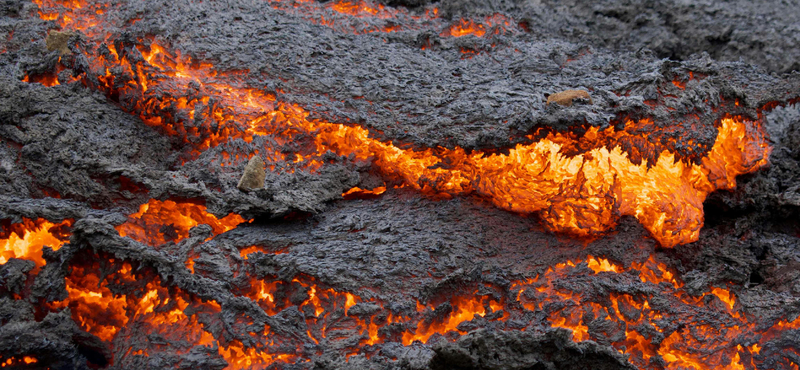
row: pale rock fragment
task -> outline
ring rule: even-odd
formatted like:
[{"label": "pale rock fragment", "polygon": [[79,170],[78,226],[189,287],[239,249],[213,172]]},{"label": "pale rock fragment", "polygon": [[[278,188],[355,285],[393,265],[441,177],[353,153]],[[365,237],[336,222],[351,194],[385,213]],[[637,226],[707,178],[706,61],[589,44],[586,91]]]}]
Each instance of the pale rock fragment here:
[{"label": "pale rock fragment", "polygon": [[242,176],[238,183],[237,187],[242,191],[253,190],[263,188],[266,176],[266,173],[264,167],[264,163],[260,156],[254,155],[249,161],[245,168]]}]

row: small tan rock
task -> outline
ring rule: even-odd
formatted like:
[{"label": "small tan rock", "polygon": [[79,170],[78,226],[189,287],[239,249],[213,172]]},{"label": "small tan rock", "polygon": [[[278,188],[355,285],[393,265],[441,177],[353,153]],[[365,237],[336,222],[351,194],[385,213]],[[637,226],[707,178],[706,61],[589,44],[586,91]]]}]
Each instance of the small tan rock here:
[{"label": "small tan rock", "polygon": [[48,51],[58,50],[61,55],[71,54],[71,52],[68,46],[69,39],[76,34],[72,32],[63,32],[52,30],[46,38],[46,46]]},{"label": "small tan rock", "polygon": [[584,90],[567,90],[552,94],[547,98],[547,105],[554,103],[568,107],[572,105],[574,100],[579,98],[588,100],[589,104],[593,104],[592,100],[588,92]]},{"label": "small tan rock", "polygon": [[256,155],[251,158],[245,168],[242,176],[237,186],[241,190],[245,191],[263,188],[266,176],[264,167],[264,163],[260,156]]}]

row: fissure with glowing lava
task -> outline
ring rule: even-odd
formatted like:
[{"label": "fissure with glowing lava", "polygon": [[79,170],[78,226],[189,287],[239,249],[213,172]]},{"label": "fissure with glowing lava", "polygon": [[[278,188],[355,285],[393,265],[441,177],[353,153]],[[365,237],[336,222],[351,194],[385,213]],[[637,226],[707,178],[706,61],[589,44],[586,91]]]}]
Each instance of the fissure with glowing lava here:
[{"label": "fissure with glowing lava", "polygon": [[[723,117],[718,123],[718,133],[714,146],[696,164],[690,158],[680,158],[660,144],[650,143],[637,132],[653,123],[648,119],[625,121],[624,129],[589,127],[584,136],[555,132],[529,144],[520,144],[503,154],[492,154],[458,148],[405,149],[371,137],[369,131],[360,127],[308,119],[309,114],[297,105],[280,102],[274,94],[239,85],[227,74],[217,71],[209,62],[190,60],[152,40],[149,45],[127,44],[114,39],[113,35],[92,33],[87,27],[101,21],[90,5],[71,10],[72,17],[63,14],[57,18],[62,27],[86,31],[97,43],[82,51],[90,60],[89,70],[83,72],[83,82],[116,98],[124,108],[140,116],[144,121],[184,140],[192,149],[191,156],[230,140],[240,139],[250,142],[256,134],[271,137],[279,145],[292,142],[294,137],[307,134],[315,136],[315,147],[302,149],[292,157],[296,169],[314,170],[323,164],[322,155],[329,151],[342,156],[354,155],[357,160],[370,161],[386,176],[400,179],[407,185],[428,193],[455,195],[475,193],[488,198],[499,207],[520,213],[538,213],[551,230],[585,236],[600,234],[613,228],[620,216],[633,216],[665,247],[696,241],[704,221],[702,204],[708,194],[718,189],[729,189],[735,186],[735,176],[757,170],[767,162],[769,147],[761,124],[738,117]],[[278,147],[265,147],[257,153],[269,163],[287,163],[287,155]],[[582,148],[584,153],[571,156],[563,154],[563,148]],[[637,152],[623,151],[625,142],[638,142]],[[640,161],[644,156],[658,159],[652,166]]]},{"label": "fissure with glowing lava", "polygon": [[[79,77],[85,85],[105,92],[128,111],[186,143],[188,162],[205,150],[232,140],[252,141],[255,135],[271,136],[278,144],[290,142],[297,135],[314,134],[314,146],[304,148],[290,160],[280,147],[266,147],[253,154],[265,157],[268,167],[293,162],[291,169],[313,171],[325,165],[322,156],[327,152],[371,162],[387,178],[400,179],[406,186],[431,194],[460,195],[479,194],[499,207],[519,213],[538,213],[549,229],[587,237],[613,229],[620,216],[633,216],[665,247],[696,241],[703,223],[703,201],[710,192],[735,187],[735,177],[765,166],[770,151],[761,123],[734,116],[721,117],[714,146],[697,161],[681,158],[660,145],[649,143],[643,147],[659,160],[649,165],[621,148],[627,140],[643,139],[636,133],[651,120],[625,121],[622,129],[589,127],[584,135],[553,132],[499,154],[455,148],[406,149],[377,139],[362,127],[308,119],[309,114],[299,106],[281,102],[275,94],[244,86],[206,61],[191,60],[153,39],[126,44],[101,30],[106,4],[39,1],[42,19],[57,21],[62,28],[81,31],[92,40],[82,52],[91,62]],[[301,274],[288,281],[251,278],[250,289],[234,292],[238,297],[247,297],[270,316],[296,305],[304,312],[308,336],[292,343],[295,351],[288,351],[266,324],[245,341],[227,338],[212,323],[221,310],[219,302],[198,299],[193,293],[164,283],[153,271],[133,269],[134,261],[118,261],[102,255],[101,261],[72,267],[66,283],[67,299],[49,304],[48,310],[70,309],[80,327],[109,343],[138,324],[148,332],[181,339],[195,346],[213,347],[232,369],[304,360],[300,344],[334,340],[337,329],[356,328],[361,334],[358,348],[349,348],[347,355],[363,354],[368,346],[393,341],[409,345],[416,341],[427,342],[433,337],[465,333],[458,325],[480,317],[500,323],[533,312],[546,312],[549,325],[571,330],[575,341],[597,339],[586,321],[607,320],[625,335],[611,345],[630,356],[631,363],[648,369],[656,356],[673,368],[709,368],[750,369],[758,364],[759,342],[743,343],[742,334],[761,330],[740,311],[734,294],[725,287],[714,287],[700,298],[689,295],[670,270],[653,257],[626,267],[599,256],[561,263],[530,279],[512,282],[508,288],[488,287],[495,295],[478,295],[476,290],[443,298],[438,302],[418,302],[411,313],[395,313],[376,300],[366,301],[354,293],[338,291]],[[151,200],[115,229],[120,235],[154,247],[187,238],[189,229],[200,224],[211,225],[213,236],[227,232],[246,220],[235,214],[219,219],[197,203]],[[0,265],[12,258],[32,260],[38,269],[46,264],[42,256],[45,245],[56,251],[67,239],[72,220],[25,220],[0,237]],[[612,294],[601,299],[585,297],[555,283],[568,275],[605,276],[635,274],[643,287],[658,287],[679,300],[682,310],[663,310],[646,293]],[[484,35],[485,27],[464,19],[442,31],[442,36]],[[340,2],[329,6],[342,14],[384,16],[385,9]],[[786,330],[800,328],[800,320],[783,320],[760,332],[760,341],[770,340]],[[354,305],[367,302],[379,305],[381,311],[370,318],[347,314]],[[683,329],[663,328],[657,323],[669,314],[690,325]],[[349,189],[342,196],[381,195],[387,187]],[[698,318],[708,311],[724,317],[725,327],[713,327]],[[149,348],[129,348],[118,360],[147,355]],[[2,366],[36,362],[33,357],[3,359]],[[301,290],[307,298],[297,304],[280,298]],[[252,253],[269,253],[255,245],[240,252],[244,264]],[[30,81],[52,86],[59,84],[50,77],[30,77]],[[114,265],[114,273],[101,276],[99,263]],[[135,287],[127,294],[114,294],[113,286]],[[327,318],[343,314],[346,318],[328,326]],[[583,148],[582,154],[564,155],[566,148]],[[664,338],[659,341],[642,327],[659,332]],[[184,267],[196,275],[190,257]],[[451,307],[444,315],[439,307]]]},{"label": "fissure with glowing lava", "polygon": [[[307,337],[303,341],[311,344],[334,339],[340,329],[356,329],[360,334],[360,348],[347,349],[351,356],[372,345],[394,340],[408,346],[415,341],[427,342],[434,336],[449,336],[463,332],[459,326],[480,316],[499,323],[521,317],[527,312],[545,312],[550,326],[571,329],[575,341],[590,340],[603,333],[591,331],[587,325],[606,320],[625,334],[611,344],[620,351],[631,355],[630,361],[643,369],[650,368],[652,356],[658,356],[672,368],[713,368],[742,369],[755,367],[761,346],[756,340],[744,345],[741,340],[743,334],[759,332],[759,328],[741,313],[734,294],[725,287],[715,287],[698,297],[689,295],[672,271],[653,257],[626,267],[603,258],[587,256],[582,260],[560,263],[529,279],[511,282],[507,288],[483,286],[494,294],[449,295],[426,303],[418,301],[411,313],[395,313],[376,300],[365,301],[357,295],[322,286],[312,278],[301,275],[289,281],[251,278],[250,289],[234,293],[252,300],[270,316],[297,305],[306,315]],[[244,346],[241,340],[225,338],[212,323],[220,312],[220,303],[198,299],[180,288],[166,286],[149,269],[133,268],[130,262],[94,256],[89,251],[88,262],[72,266],[66,282],[67,299],[50,303],[48,310],[70,308],[74,319],[83,329],[110,343],[124,330],[141,330],[187,341],[193,346],[213,346],[228,363],[228,369],[262,367],[277,362],[293,362],[301,359],[295,351],[286,352],[286,345],[277,346],[276,340],[287,341],[271,335],[268,324],[251,335],[256,345]],[[158,230],[167,222],[195,217],[214,224],[220,222],[212,216],[203,216],[203,208],[194,204],[152,201],[149,206],[131,217],[118,230],[130,227]],[[559,283],[580,276],[610,276],[618,274],[634,274],[642,285],[628,294],[614,293],[600,298],[585,296]],[[66,241],[68,230],[58,229],[55,235],[44,232],[31,220],[16,226],[30,251],[41,250],[41,243],[25,237],[29,227],[43,239]],[[777,322],[758,336],[763,341],[774,339],[783,331],[800,328],[800,319]],[[364,302],[377,304],[381,311],[369,317],[347,315],[351,307]],[[668,311],[656,298],[647,295],[648,287],[667,288],[661,293],[678,299]],[[150,235],[130,234],[136,240],[158,247],[162,242]],[[123,355],[122,362],[132,356],[147,356],[149,349],[132,347]],[[721,318],[722,327],[703,322],[702,317],[710,312]],[[685,330],[660,325],[666,317],[686,324]],[[243,262],[254,253],[272,253],[260,248],[242,248]],[[300,290],[306,298],[295,304],[288,299]],[[649,330],[654,330],[664,338],[655,343]],[[346,319],[327,320],[343,313]],[[110,268],[115,272],[99,275]],[[114,291],[129,291],[122,296]]]}]

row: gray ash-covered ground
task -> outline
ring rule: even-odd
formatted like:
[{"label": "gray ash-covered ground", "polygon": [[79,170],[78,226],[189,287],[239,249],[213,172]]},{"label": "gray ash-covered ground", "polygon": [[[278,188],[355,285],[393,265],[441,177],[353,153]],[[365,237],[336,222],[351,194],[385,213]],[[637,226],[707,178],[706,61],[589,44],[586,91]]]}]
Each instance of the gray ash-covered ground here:
[{"label": "gray ash-covered ground", "polygon": [[[800,268],[800,111],[793,105],[800,96],[799,4],[791,2],[686,3],[389,1],[392,17],[355,16],[334,11],[330,4],[245,1],[28,2],[7,0],[0,5],[0,243],[9,237],[8,228],[27,219],[74,220],[62,247],[44,250],[45,266],[13,257],[0,266],[0,360],[18,368],[185,368],[470,369],[691,368],[690,358],[708,368],[787,369],[800,364]],[[194,154],[209,122],[190,122],[185,108],[149,106],[145,115],[137,104],[175,95],[167,83],[152,85],[148,95],[132,93],[124,85],[139,78],[123,68],[97,69],[113,58],[99,43],[112,42],[117,55],[135,55],[155,42],[195,61],[209,63],[220,73],[207,81],[262,91],[310,113],[310,119],[363,127],[377,140],[416,150],[441,147],[502,153],[552,132],[584,133],[589,126],[621,126],[625,120],[653,120],[631,157],[651,164],[664,149],[689,162],[699,162],[714,144],[720,118],[742,116],[763,125],[773,146],[767,167],[739,178],[736,190],[715,192],[705,201],[705,223],[698,242],[663,249],[633,217],[623,217],[614,230],[589,240],[545,230],[537,216],[506,212],[482,197],[437,195],[414,190],[370,162],[327,153],[321,166],[312,170],[292,161],[314,143],[310,133],[284,141],[281,135],[256,135],[251,141],[235,138]],[[167,243],[121,237],[118,230],[149,199],[199,203],[220,218],[234,211],[250,221],[223,233],[201,224],[184,235],[168,222],[155,228]],[[288,156],[286,162],[267,161],[266,188],[245,192],[236,187],[250,152],[269,146]],[[70,296],[80,289],[101,289],[111,298],[126,301],[125,318],[109,317],[115,306],[88,306],[98,321],[81,322],[88,311]],[[103,4],[95,25],[74,30],[63,19],[41,20],[55,5],[75,8]],[[476,299],[481,313],[414,343],[404,337],[443,322]],[[592,98],[566,107],[546,103],[548,95],[567,89],[586,89]],[[462,17],[485,23],[484,34],[453,37],[444,32]],[[168,121],[201,130],[183,137],[139,118],[160,113]],[[70,52],[48,51],[46,38],[53,29],[77,33],[67,42]],[[388,187],[384,194],[341,198],[354,186],[365,189]],[[137,310],[149,292],[158,291],[156,311]],[[589,261],[608,260],[619,270],[596,272]],[[55,74],[60,84],[49,87],[31,81]],[[259,284],[272,284],[269,301],[255,293]],[[96,323],[116,328],[115,335],[104,339]],[[155,321],[178,307],[171,324]],[[733,293],[732,307],[713,288]],[[355,305],[345,304],[345,292],[357,298]],[[395,32],[368,32],[391,26]]]}]

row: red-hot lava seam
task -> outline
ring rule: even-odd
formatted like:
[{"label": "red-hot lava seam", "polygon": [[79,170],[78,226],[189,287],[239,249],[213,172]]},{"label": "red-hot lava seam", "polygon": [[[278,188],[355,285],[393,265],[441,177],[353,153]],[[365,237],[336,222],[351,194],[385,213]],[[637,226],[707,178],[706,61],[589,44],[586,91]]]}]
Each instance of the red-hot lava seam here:
[{"label": "red-hot lava seam", "polygon": [[[607,321],[611,324],[599,326],[624,332],[624,339],[613,340],[611,344],[621,352],[630,354],[630,361],[644,370],[652,367],[650,358],[657,355],[666,362],[668,368],[720,369],[752,369],[758,364],[760,347],[787,330],[800,329],[800,319],[789,321],[782,320],[763,331],[738,310],[735,295],[726,288],[715,287],[700,297],[690,296],[668,268],[653,258],[626,268],[603,258],[588,256],[585,260],[560,263],[531,279],[513,282],[504,294],[492,296],[469,295],[444,298],[451,310],[437,314],[439,306],[417,302],[416,314],[398,315],[384,309],[382,301],[369,301],[381,307],[380,311],[367,317],[348,315],[352,306],[366,302],[354,294],[321,287],[309,278],[299,277],[289,281],[271,281],[251,279],[251,290],[240,293],[254,301],[270,316],[294,306],[287,298],[300,289],[307,297],[298,305],[306,318],[308,342],[336,341],[344,330],[351,329],[361,333],[360,346],[396,341],[408,345],[417,340],[425,342],[437,334],[452,338],[448,333],[464,333],[458,326],[479,316],[502,322],[519,317],[526,311],[546,312],[550,326],[571,329],[576,341],[589,340],[608,333],[591,331],[588,325],[596,320]],[[93,259],[89,266],[73,265],[66,284],[68,299],[48,304],[54,310],[70,307],[74,319],[83,329],[110,343],[121,331],[137,327],[125,337],[141,331],[187,342],[186,347],[177,351],[184,354],[193,347],[218,345],[218,354],[228,362],[230,369],[266,366],[277,361],[298,361],[296,353],[272,353],[271,348],[276,340],[266,325],[260,333],[253,333],[257,345],[244,346],[239,340],[225,340],[210,328],[221,308],[215,301],[202,302],[176,287],[164,287],[157,278],[137,279],[130,264],[122,263],[116,272],[100,278],[98,260]],[[677,298],[668,310],[652,307],[651,297],[642,293],[615,293],[590,300],[560,283],[576,277],[610,273],[637,275],[643,286],[659,286],[663,294]],[[159,348],[131,348],[116,360],[125,361],[130,356],[145,356]],[[113,293],[108,284],[134,287],[132,292],[122,295]],[[662,327],[661,322],[677,322],[684,324],[678,330]],[[261,248],[244,248],[241,254],[264,253]],[[664,339],[657,342],[652,339],[653,330],[663,335]],[[32,234],[42,229],[35,224],[28,222]],[[716,318],[714,323],[707,322],[702,318],[710,314]],[[345,318],[330,320],[337,312],[344,312]],[[36,240],[30,240],[25,249],[35,249]],[[350,347],[348,355],[357,354],[362,349]],[[7,359],[9,365],[19,360]],[[492,297],[514,297],[514,300]]]},{"label": "red-hot lava seam", "polygon": [[[319,165],[315,158],[328,150],[372,161],[387,174],[403,178],[408,185],[424,191],[460,194],[475,192],[491,198],[498,206],[521,212],[540,212],[550,228],[586,235],[607,230],[621,213],[637,217],[664,246],[695,240],[702,222],[702,200],[714,189],[734,186],[735,175],[754,170],[765,163],[768,150],[762,131],[755,124],[733,117],[721,120],[716,144],[698,166],[673,161],[676,156],[664,150],[653,168],[633,164],[618,146],[609,146],[647,122],[628,122],[624,131],[590,129],[581,139],[567,134],[553,134],[534,144],[517,146],[507,155],[466,154],[463,150],[432,149],[420,152],[409,151],[369,138],[366,129],[305,119],[308,114],[298,107],[275,102],[274,97],[256,90],[220,83],[212,66],[184,59],[153,43],[149,49],[127,46],[118,53],[114,44],[107,45],[107,55],[87,50],[87,55],[94,62],[83,81],[116,96],[127,109],[140,115],[149,124],[158,126],[192,144],[197,152],[233,138],[248,140],[257,134],[289,139],[296,133],[318,133],[315,151],[306,154],[306,165]],[[516,283],[518,303],[529,310],[546,309],[548,300],[574,303],[549,313],[551,324],[572,329],[577,340],[592,338],[584,319],[588,315],[626,323],[626,340],[613,345],[633,355],[632,361],[647,368],[649,358],[657,354],[670,365],[703,368],[751,368],[760,346],[733,342],[736,333],[754,327],[735,308],[735,300],[729,291],[716,287],[711,293],[724,303],[726,319],[732,324],[723,330],[698,324],[687,332],[674,331],[657,345],[631,327],[645,321],[652,326],[666,313],[652,309],[646,298],[626,295],[610,296],[611,306],[583,301],[578,294],[552,286],[562,272],[579,268],[576,261],[554,267],[535,279]],[[142,295],[129,298],[98,291],[104,285],[92,273],[76,267],[68,282],[69,299],[58,304],[74,306],[77,323],[104,339],[110,339],[132,319],[152,320],[157,325],[177,322],[188,331],[185,336],[204,346],[216,339],[183,313],[191,299],[179,291],[171,293],[154,280]],[[427,340],[434,334],[457,330],[458,323],[504,308],[513,313],[513,306],[474,296],[467,298],[451,297],[454,309],[445,320],[427,323],[415,318],[387,316],[384,323],[401,322],[405,328],[400,340],[407,344],[414,339]],[[309,298],[300,305],[313,307],[309,340],[325,339],[324,315],[338,305],[346,310],[361,301],[359,297],[294,280],[309,291]],[[289,359],[292,354],[272,354],[232,342],[220,347],[220,353],[234,367]],[[685,294],[662,266],[651,261],[627,271],[638,270],[643,283],[670,282],[676,296],[687,301],[687,312],[705,307],[705,303]],[[57,19],[66,27],[87,31],[97,24],[97,19],[76,17],[76,13],[101,14],[100,10],[75,2],[71,13],[41,13],[43,19]],[[287,283],[258,281],[250,295],[269,313],[281,307],[271,291]],[[383,342],[377,323],[354,318],[365,334],[364,344]],[[559,153],[562,146],[587,146],[581,140],[599,143],[589,153],[568,158]],[[603,259],[587,259],[593,273],[621,272],[626,270]],[[761,336],[772,339],[782,330],[798,328],[797,322],[779,322]],[[98,321],[90,315],[98,310],[117,313],[111,323]],[[187,93],[190,82],[202,87],[198,99]],[[192,127],[184,125],[185,119],[195,120],[197,114],[204,124]],[[212,313],[219,310],[213,302],[196,303]],[[158,243],[166,238],[149,236],[145,229],[142,239]],[[125,281],[131,267],[123,265],[118,280]],[[210,120],[219,124],[220,130],[211,130]],[[146,351],[140,348],[130,355],[146,355]],[[430,308],[420,304],[417,310],[424,312]],[[218,103],[205,107],[213,96]],[[701,351],[709,346],[723,350]],[[633,311],[638,314],[628,317],[624,313]],[[84,306],[95,310],[80,310]]]},{"label": "red-hot lava seam", "polygon": [[[363,0],[355,1],[337,1],[326,4],[313,1],[290,2],[278,0],[269,1],[274,8],[299,16],[308,22],[325,26],[340,32],[363,34],[378,32],[394,32],[425,29],[438,30],[441,37],[460,37],[471,35],[482,37],[488,32],[495,34],[501,34],[518,31],[512,19],[500,14],[485,17],[481,20],[461,19],[451,23],[438,17],[438,8],[430,7],[426,9],[424,15],[413,15],[403,8],[391,8],[381,4]],[[365,18],[370,20],[361,20]]]},{"label": "red-hot lava seam", "polygon": [[382,32],[386,33],[407,30],[428,29],[439,27],[440,22],[436,22],[438,10],[434,8],[427,9],[424,15],[420,16],[413,15],[404,9],[394,8],[369,1],[337,1],[326,4],[313,1],[290,2],[277,0],[268,1],[273,8],[298,16],[308,22],[328,27],[339,32],[359,34],[365,34],[377,32]]},{"label": "red-hot lava seam", "polygon": [[211,226],[213,235],[217,235],[232,229],[245,221],[240,215],[232,214],[220,219],[207,212],[204,206],[189,202],[176,202],[171,200],[161,201],[152,198],[148,203],[142,204],[137,212],[128,216],[128,221],[116,227],[121,237],[126,236],[143,243],[156,247],[170,241],[177,243],[189,236],[189,230],[197,225],[204,224]]},{"label": "red-hot lava seam", "polygon": [[[703,201],[711,191],[735,186],[735,176],[756,170],[767,162],[769,147],[760,124],[735,117],[721,119],[715,145],[698,164],[690,164],[658,145],[650,144],[642,150],[656,153],[659,160],[650,169],[645,163],[636,165],[618,143],[636,136],[637,129],[651,124],[650,120],[626,121],[624,130],[590,128],[584,136],[576,137],[568,133],[553,133],[533,144],[518,145],[505,155],[440,148],[417,151],[400,148],[369,137],[369,132],[364,128],[307,119],[308,113],[298,106],[278,102],[273,95],[254,89],[237,86],[207,63],[193,61],[154,43],[149,46],[98,43],[97,49],[84,51],[93,65],[83,78],[86,83],[118,98],[123,107],[137,114],[149,125],[161,127],[166,133],[180,137],[190,145],[194,154],[232,139],[251,141],[255,135],[271,136],[280,145],[302,134],[312,134],[316,139],[315,148],[304,148],[297,158],[298,165],[312,169],[321,165],[320,156],[329,151],[374,163],[385,175],[402,179],[406,184],[425,192],[453,195],[475,193],[489,198],[499,207],[522,213],[538,212],[550,230],[581,235],[596,235],[614,227],[621,215],[635,216],[661,244],[668,247],[697,240],[703,221]],[[277,148],[263,148],[267,162],[285,162],[285,155]],[[96,24],[96,20],[79,22],[61,15],[62,26],[80,29],[86,24]],[[594,148],[580,155],[566,156],[560,152],[566,147]],[[76,14],[96,18],[96,12],[86,8]]]}]

